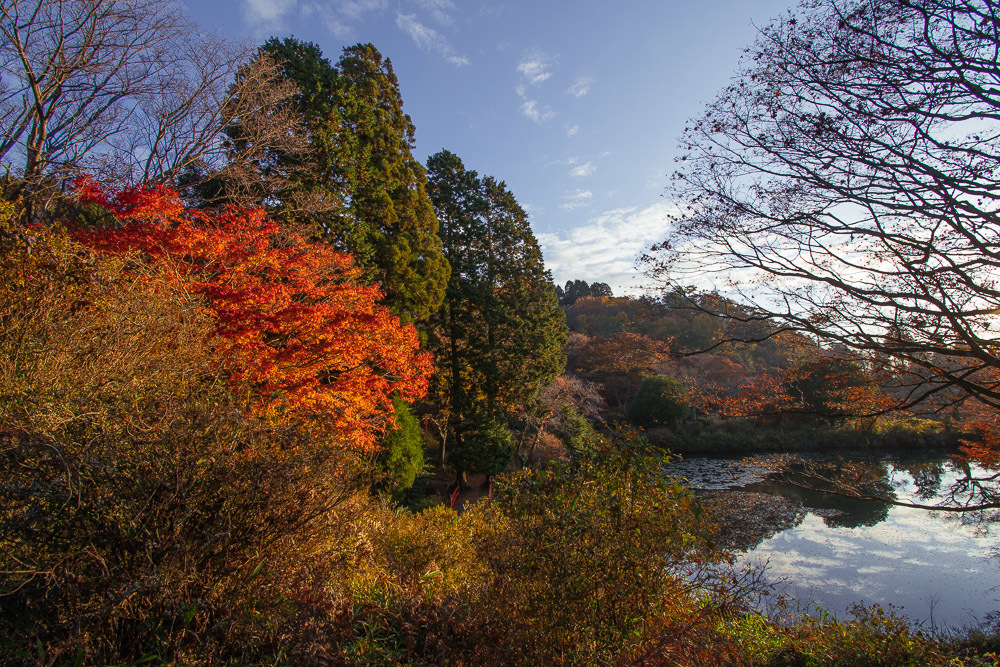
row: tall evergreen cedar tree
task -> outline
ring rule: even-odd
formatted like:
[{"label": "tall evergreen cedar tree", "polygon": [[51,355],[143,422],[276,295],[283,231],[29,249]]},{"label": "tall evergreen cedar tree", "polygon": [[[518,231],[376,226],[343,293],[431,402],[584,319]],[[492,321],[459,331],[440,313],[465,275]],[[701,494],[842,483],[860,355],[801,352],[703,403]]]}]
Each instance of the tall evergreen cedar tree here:
[{"label": "tall evergreen cedar tree", "polygon": [[498,434],[509,413],[533,397],[540,387],[558,375],[566,365],[562,350],[566,342],[565,317],[558,304],[550,274],[544,268],[542,255],[525,213],[504,183],[466,169],[458,156],[444,150],[428,158],[429,190],[440,225],[445,254],[452,268],[435,342],[441,402],[450,408],[454,435],[449,461],[459,470],[491,474],[501,471],[510,458],[502,455],[510,443]]},{"label": "tall evergreen cedar tree", "polygon": [[422,165],[413,157],[414,127],[409,116],[402,112],[402,100],[391,64],[372,44],[360,44],[346,48],[336,65],[331,65],[317,45],[292,38],[271,39],[261,49],[278,63],[284,76],[298,86],[300,92],[294,98],[307,133],[310,147],[309,164],[296,163],[297,158],[275,155],[274,159],[280,168],[291,171],[295,186],[309,191],[313,197],[335,203],[330,213],[309,217],[320,235],[339,249],[351,253],[366,275],[379,284],[393,313],[407,320],[424,322],[441,304],[449,272],[437,232],[438,224],[426,190],[426,176]]}]

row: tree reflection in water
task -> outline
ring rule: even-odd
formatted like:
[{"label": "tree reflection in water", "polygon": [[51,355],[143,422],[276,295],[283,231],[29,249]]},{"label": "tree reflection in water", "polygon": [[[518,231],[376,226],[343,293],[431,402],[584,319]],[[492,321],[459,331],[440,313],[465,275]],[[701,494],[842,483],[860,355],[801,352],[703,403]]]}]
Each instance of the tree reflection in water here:
[{"label": "tree reflection in water", "polygon": [[903,466],[912,479],[916,489],[915,497],[925,501],[933,499],[940,493],[945,468],[942,461],[936,460],[928,462],[916,462]]},{"label": "tree reflection in water", "polygon": [[[861,458],[845,461],[812,457],[765,456],[751,459],[688,458],[667,472],[694,486],[709,513],[724,526],[718,537],[721,544],[744,552],[741,562],[767,568],[768,580],[806,609],[822,608],[838,615],[859,601],[899,606],[914,622],[940,627],[979,625],[1000,606],[1000,548],[990,534],[996,529],[996,508],[965,512],[953,511],[973,497],[988,498],[991,472],[955,461],[947,453],[923,451],[914,454]],[[913,507],[945,507],[948,511],[924,511]],[[867,498],[850,497],[848,491],[867,494]]]},{"label": "tree reflection in water", "polygon": [[[740,534],[739,548],[754,548],[747,540],[758,543],[770,533],[787,529],[787,519],[795,515],[795,507],[821,517],[828,527],[858,528],[874,526],[886,520],[892,506],[921,509],[940,518],[947,517],[985,533],[1000,517],[1000,492],[998,474],[957,459],[945,453],[923,451],[877,457],[862,453],[846,458],[783,454],[735,459],[692,458],[674,465],[669,472],[694,488],[706,490],[704,499],[721,522]],[[788,505],[779,511],[758,498],[752,502],[715,496],[724,488],[739,489],[747,494],[778,496]]]},{"label": "tree reflection in water", "polygon": [[747,458],[743,463],[767,468],[772,472],[753,489],[777,494],[798,502],[824,519],[827,525],[846,527],[873,526],[886,519],[891,506],[908,507],[938,513],[959,514],[963,523],[980,525],[984,528],[1000,519],[1000,473],[987,470],[956,457],[933,456],[925,453],[920,457],[870,458],[816,460],[797,455]]},{"label": "tree reflection in water", "polygon": [[[856,528],[862,526],[874,526],[887,518],[891,503],[865,498],[857,498],[836,494],[837,486],[830,481],[832,474],[839,471],[844,462],[830,462],[821,464],[816,462],[804,462],[792,470],[783,470],[766,481],[757,483],[755,490],[779,495],[821,517],[828,527]],[[890,467],[886,461],[864,462],[858,468],[863,471],[867,484],[871,491],[881,497],[896,498],[890,480]]]}]

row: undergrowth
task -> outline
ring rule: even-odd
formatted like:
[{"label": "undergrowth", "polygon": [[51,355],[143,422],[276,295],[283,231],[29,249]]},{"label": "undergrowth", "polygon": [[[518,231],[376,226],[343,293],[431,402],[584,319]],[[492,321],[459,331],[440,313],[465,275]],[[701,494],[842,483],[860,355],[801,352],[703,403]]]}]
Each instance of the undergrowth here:
[{"label": "undergrowth", "polygon": [[996,637],[986,633],[934,638],[914,632],[902,620],[878,610],[865,610],[849,623],[773,622],[752,612],[759,585],[754,573],[734,569],[689,490],[662,477],[663,456],[627,431],[599,439],[568,462],[498,478],[492,498],[460,517],[441,504],[413,513],[371,495],[375,463],[343,443],[292,422],[249,417],[214,369],[205,313],[189,293],[156,278],[137,257],[104,258],[83,252],[55,229],[33,235],[0,228],[0,583],[0,663],[16,665],[215,664],[688,664],[995,664]]}]

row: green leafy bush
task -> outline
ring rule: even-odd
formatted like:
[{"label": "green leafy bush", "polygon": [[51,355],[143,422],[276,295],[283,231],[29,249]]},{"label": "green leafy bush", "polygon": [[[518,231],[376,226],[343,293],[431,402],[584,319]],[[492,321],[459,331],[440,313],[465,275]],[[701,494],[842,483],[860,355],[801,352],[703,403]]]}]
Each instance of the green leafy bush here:
[{"label": "green leafy bush", "polygon": [[417,418],[411,413],[408,405],[398,397],[393,399],[396,428],[387,431],[382,440],[382,450],[379,457],[380,466],[386,473],[388,489],[397,494],[410,488],[424,467],[423,438]]},{"label": "green leafy bush", "polygon": [[672,426],[688,415],[687,392],[682,382],[669,376],[658,375],[643,378],[634,398],[628,405],[626,413],[630,422],[640,427]]},{"label": "green leafy bush", "polygon": [[739,641],[744,655],[750,664],[773,665],[804,665],[813,666],[866,665],[877,666],[966,664],[951,662],[939,644],[932,639],[913,630],[905,619],[877,606],[865,607],[857,606],[852,611],[853,618],[847,621],[834,620],[825,615],[818,617],[803,617],[783,626],[756,616],[748,616],[736,619],[727,625],[725,631]]},{"label": "green leafy bush", "polygon": [[464,472],[479,473],[488,476],[493,476],[503,472],[514,453],[514,439],[507,424],[499,420],[477,415],[462,429],[461,437],[456,439],[449,453],[449,462],[457,469]]}]

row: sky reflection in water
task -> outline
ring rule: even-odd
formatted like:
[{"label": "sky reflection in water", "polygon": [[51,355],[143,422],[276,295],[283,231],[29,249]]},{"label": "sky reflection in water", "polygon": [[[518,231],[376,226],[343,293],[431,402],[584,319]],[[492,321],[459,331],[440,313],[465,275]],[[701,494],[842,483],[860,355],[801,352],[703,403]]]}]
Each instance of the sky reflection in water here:
[{"label": "sky reflection in water", "polygon": [[[891,605],[923,627],[940,629],[979,625],[987,621],[987,614],[1000,609],[1000,560],[995,527],[992,535],[973,524],[963,525],[958,515],[885,505],[847,501],[842,505],[836,497],[827,494],[823,497],[770,486],[758,477],[740,480],[734,485],[749,490],[776,492],[803,503],[809,512],[801,523],[766,540],[745,556],[744,561],[757,564],[768,563],[769,579],[777,584],[777,590],[791,594],[805,610],[816,614],[818,606],[840,618],[848,618],[847,609],[855,603]],[[913,497],[919,490],[907,468],[920,475],[922,470],[909,460],[906,466],[884,462],[898,498],[933,504],[937,484],[925,482],[923,498]],[[936,461],[923,461],[924,466],[934,467],[944,489],[958,474],[950,462],[942,456]],[[688,459],[684,464],[705,473],[722,462],[710,459]],[[685,474],[696,487],[699,474]]]}]

